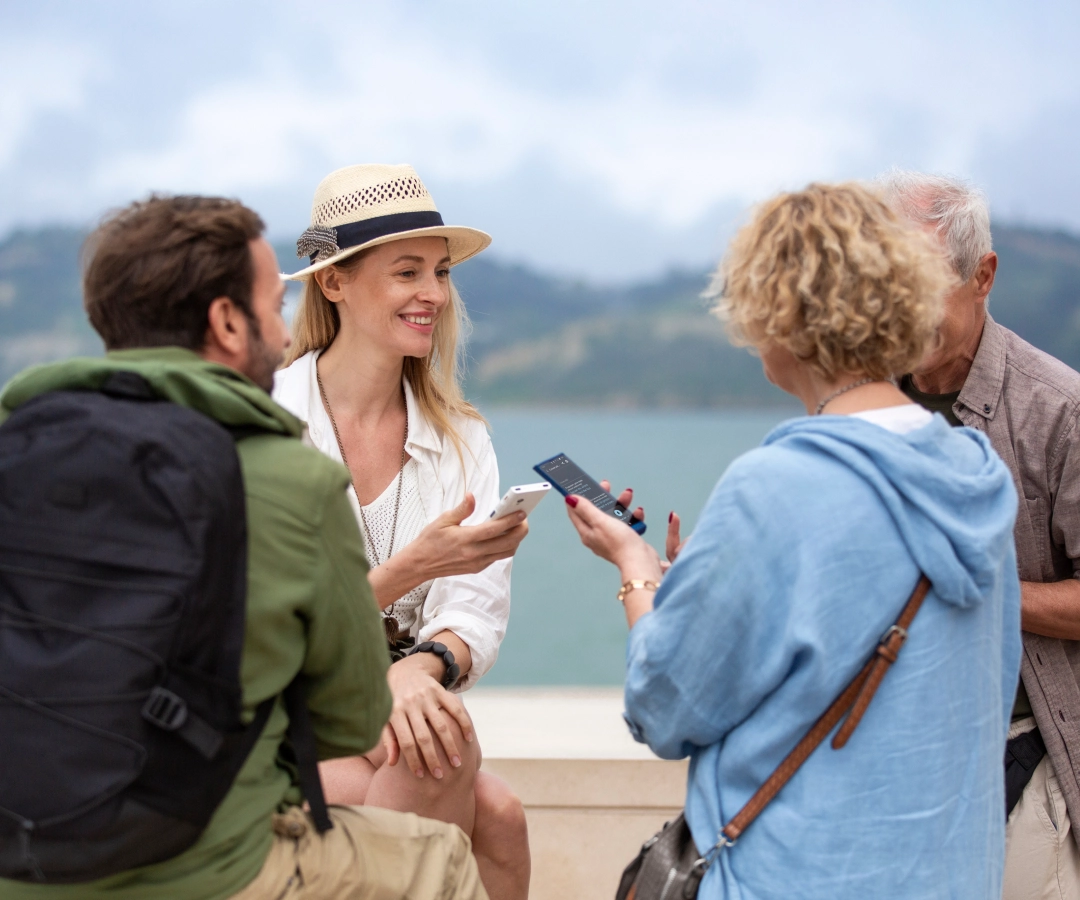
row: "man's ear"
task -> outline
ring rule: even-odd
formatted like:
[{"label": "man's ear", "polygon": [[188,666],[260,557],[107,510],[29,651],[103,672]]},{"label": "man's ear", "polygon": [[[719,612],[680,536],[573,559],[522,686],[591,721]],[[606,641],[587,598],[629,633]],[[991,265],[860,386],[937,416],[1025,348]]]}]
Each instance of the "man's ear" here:
[{"label": "man's ear", "polygon": [[991,251],[980,260],[973,277],[976,300],[984,302],[992,289],[995,280],[998,263],[998,257],[996,253]]},{"label": "man's ear", "polygon": [[343,291],[341,274],[333,265],[317,271],[313,275],[326,298],[331,302],[340,302],[343,298]]},{"label": "man's ear", "polygon": [[230,298],[223,296],[214,299],[209,306],[207,327],[204,344],[204,356],[234,366],[246,358],[248,347],[248,332],[249,324],[245,315]]}]

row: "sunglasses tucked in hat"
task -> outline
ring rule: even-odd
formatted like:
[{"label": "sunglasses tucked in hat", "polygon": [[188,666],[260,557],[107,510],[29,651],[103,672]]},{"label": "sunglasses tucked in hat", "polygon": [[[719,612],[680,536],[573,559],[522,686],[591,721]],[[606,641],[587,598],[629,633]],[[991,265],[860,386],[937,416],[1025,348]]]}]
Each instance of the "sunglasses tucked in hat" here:
[{"label": "sunglasses tucked in hat", "polygon": [[317,186],[312,208],[311,225],[297,241],[297,256],[309,256],[310,264],[306,268],[285,277],[289,280],[302,280],[318,270],[331,265],[366,248],[406,238],[433,236],[446,237],[451,265],[455,265],[477,254],[491,244],[490,236],[482,231],[462,226],[445,225],[429,193],[410,165],[361,164],[342,168],[330,174]]}]

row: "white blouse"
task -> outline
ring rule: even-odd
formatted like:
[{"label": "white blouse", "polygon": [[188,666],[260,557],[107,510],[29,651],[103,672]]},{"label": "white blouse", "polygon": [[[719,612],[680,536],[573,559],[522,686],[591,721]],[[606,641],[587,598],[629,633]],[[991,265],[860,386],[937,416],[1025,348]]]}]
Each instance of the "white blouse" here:
[{"label": "white blouse", "polygon": [[[439,515],[459,505],[467,491],[475,494],[476,510],[463,524],[476,525],[486,521],[500,498],[498,467],[490,437],[483,423],[466,417],[454,422],[463,441],[461,459],[450,439],[445,439],[421,414],[408,381],[403,382],[409,421],[406,450],[414,462],[417,488],[415,497],[421,509],[420,526],[410,540]],[[511,559],[497,561],[478,574],[440,577],[431,581],[425,596],[405,622],[400,600],[394,614],[419,641],[429,640],[442,630],[452,631],[469,646],[473,668],[454,689],[460,691],[472,686],[495,662],[509,617]],[[319,351],[311,351],[275,375],[274,398],[280,405],[307,423],[308,443],[339,463],[341,456],[330,420],[322,404],[316,379],[315,360]],[[389,515],[393,515],[395,482],[365,512],[388,497]],[[358,498],[350,485],[348,493],[362,533],[363,527]],[[395,553],[405,544],[402,534],[395,542]],[[402,486],[403,513],[409,475]],[[380,531],[369,515],[373,532]],[[385,558],[381,545],[377,547],[381,558]],[[399,511],[399,529],[403,526]]]},{"label": "white blouse", "polygon": [[[415,459],[410,458],[401,471],[379,497],[364,507],[360,527],[370,562],[386,561],[390,555],[415,540],[423,529],[428,524],[419,493],[418,467]],[[384,611],[384,615],[392,614],[401,632],[415,634],[420,610],[434,581],[429,580],[414,588]],[[400,502],[398,495],[399,479],[401,483]]]}]

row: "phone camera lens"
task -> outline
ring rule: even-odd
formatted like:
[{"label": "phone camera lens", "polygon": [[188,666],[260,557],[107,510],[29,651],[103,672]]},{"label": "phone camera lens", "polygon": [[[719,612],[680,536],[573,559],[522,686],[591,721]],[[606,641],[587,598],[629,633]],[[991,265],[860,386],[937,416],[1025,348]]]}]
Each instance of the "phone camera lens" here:
[{"label": "phone camera lens", "polygon": [[614,510],[614,515],[618,517],[622,517],[623,515],[622,511],[618,509]]}]

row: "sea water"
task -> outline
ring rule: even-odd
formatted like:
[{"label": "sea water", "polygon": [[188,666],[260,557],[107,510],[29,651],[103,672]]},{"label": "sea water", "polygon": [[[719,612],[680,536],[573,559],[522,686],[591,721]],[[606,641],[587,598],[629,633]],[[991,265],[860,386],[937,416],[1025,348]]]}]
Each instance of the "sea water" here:
[{"label": "sea water", "polygon": [[[756,446],[777,423],[796,414],[797,410],[741,411],[564,411],[487,408],[504,493],[509,486],[543,480],[531,466],[559,453],[565,453],[596,479],[610,479],[616,492],[626,486],[634,488],[634,504],[646,507],[647,540],[662,553],[669,511],[677,511],[683,522],[683,537],[689,534],[714,485],[734,458]],[[617,570],[585,549],[567,518],[563,498],[553,489],[530,516],[530,532],[514,559],[512,582],[512,610],[507,634],[496,665],[483,681],[484,685],[621,685],[627,629],[622,609],[615,596],[620,584]]]}]

